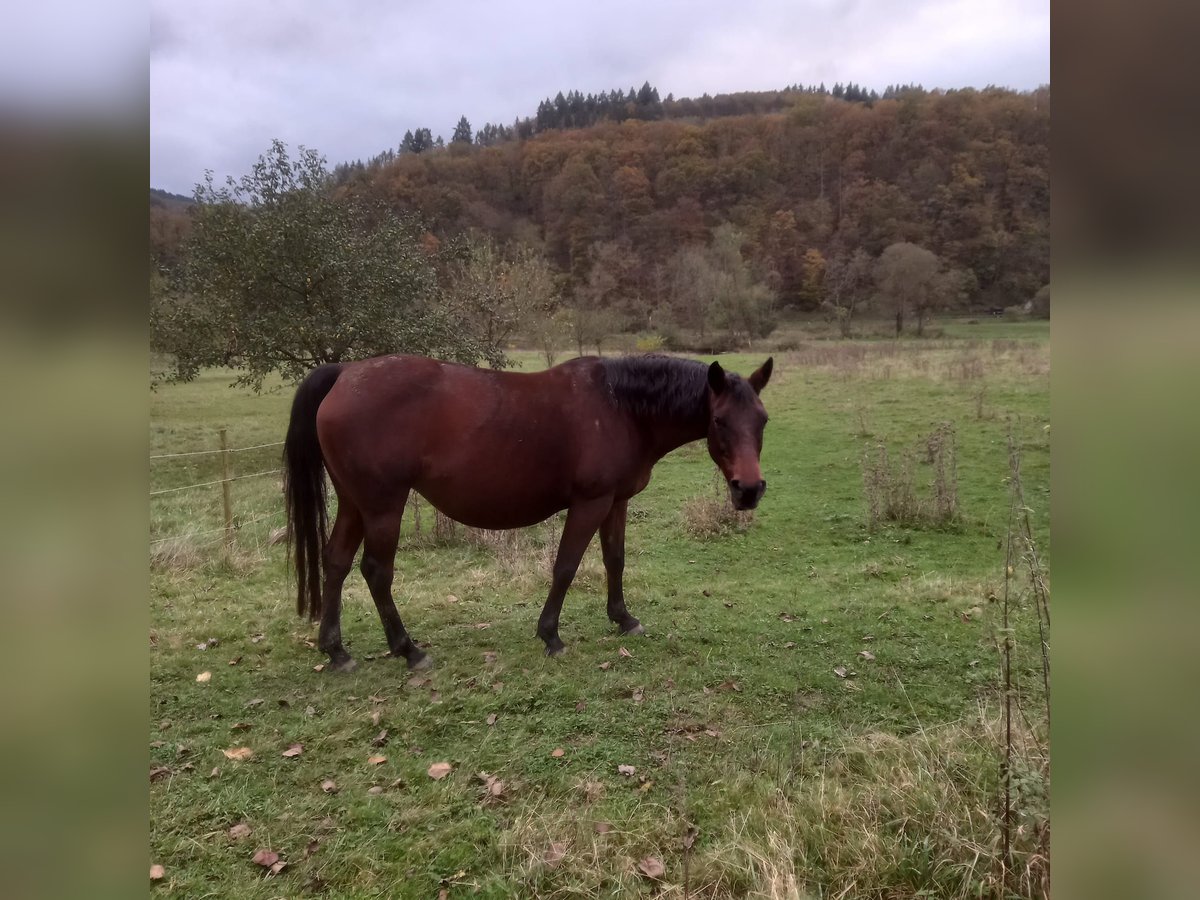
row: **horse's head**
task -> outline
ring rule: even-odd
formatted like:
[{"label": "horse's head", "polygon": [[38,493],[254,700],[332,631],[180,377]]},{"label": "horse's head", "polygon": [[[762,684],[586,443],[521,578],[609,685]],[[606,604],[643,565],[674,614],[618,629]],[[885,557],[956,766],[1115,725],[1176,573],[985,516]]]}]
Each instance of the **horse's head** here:
[{"label": "horse's head", "polygon": [[759,462],[764,430],[768,417],[758,395],[769,380],[774,361],[770,357],[762,366],[745,379],[725,372],[719,363],[713,362],[708,371],[709,409],[708,447],[711,456],[727,480],[733,505],[738,510],[754,510],[766,489]]}]

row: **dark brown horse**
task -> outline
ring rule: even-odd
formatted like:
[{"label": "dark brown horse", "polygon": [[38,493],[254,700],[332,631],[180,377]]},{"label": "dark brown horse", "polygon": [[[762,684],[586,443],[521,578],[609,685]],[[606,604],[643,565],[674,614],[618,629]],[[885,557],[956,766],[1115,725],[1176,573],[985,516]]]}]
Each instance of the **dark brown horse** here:
[{"label": "dark brown horse", "polygon": [[[390,593],[402,517],[410,491],[416,491],[444,514],[467,525],[488,529],[509,529],[533,525],[566,508],[567,516],[552,574],[552,585],[536,629],[551,656],[565,649],[557,631],[562,602],[588,544],[599,529],[608,586],[607,613],[623,633],[642,633],[642,625],[626,609],[622,584],[627,503],[648,484],[654,463],[672,450],[703,437],[728,483],[733,506],[753,510],[765,491],[759,460],[767,415],[757,396],[771,376],[772,359],[744,379],[713,364],[663,357],[579,358],[539,373],[526,374],[477,369],[419,357],[393,356],[317,368],[298,386],[285,445],[285,493],[298,582],[298,613],[320,620],[318,644],[334,670],[352,671],[356,664],[343,646],[340,630],[341,589],[361,543],[364,547],[361,570],[379,612],[392,656],[403,656],[411,669],[427,665],[427,656],[408,635]],[[325,470],[339,498],[336,519],[326,538]]]}]

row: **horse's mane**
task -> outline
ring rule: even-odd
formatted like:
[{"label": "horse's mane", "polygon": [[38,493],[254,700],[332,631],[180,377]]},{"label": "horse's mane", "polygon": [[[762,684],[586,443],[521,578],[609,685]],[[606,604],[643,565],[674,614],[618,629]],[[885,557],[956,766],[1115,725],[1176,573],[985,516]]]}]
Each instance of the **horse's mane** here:
[{"label": "horse's mane", "polygon": [[[697,361],[660,355],[644,355],[612,358],[604,358],[600,360],[612,398],[617,407],[639,417],[656,417],[690,420],[707,417],[707,365]],[[727,372],[728,383],[736,390],[751,388],[738,376]]]}]

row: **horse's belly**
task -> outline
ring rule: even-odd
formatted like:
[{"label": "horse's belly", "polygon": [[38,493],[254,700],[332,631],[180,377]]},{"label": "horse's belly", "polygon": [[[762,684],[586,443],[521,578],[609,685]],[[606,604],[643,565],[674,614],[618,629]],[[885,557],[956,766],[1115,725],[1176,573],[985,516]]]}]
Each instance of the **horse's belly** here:
[{"label": "horse's belly", "polygon": [[456,465],[445,471],[427,472],[425,477],[418,480],[415,489],[442,513],[461,523],[474,527],[498,530],[524,527],[536,524],[568,506],[570,501],[570,487],[559,479],[548,478],[543,472],[530,471],[515,458],[502,455],[494,458],[473,460],[467,465]]},{"label": "horse's belly", "polygon": [[526,527],[543,521],[566,507],[568,503],[546,498],[490,497],[486,494],[464,496],[455,491],[440,490],[435,486],[426,485],[418,488],[418,493],[442,513],[460,523],[473,527],[492,530],[503,530]]}]

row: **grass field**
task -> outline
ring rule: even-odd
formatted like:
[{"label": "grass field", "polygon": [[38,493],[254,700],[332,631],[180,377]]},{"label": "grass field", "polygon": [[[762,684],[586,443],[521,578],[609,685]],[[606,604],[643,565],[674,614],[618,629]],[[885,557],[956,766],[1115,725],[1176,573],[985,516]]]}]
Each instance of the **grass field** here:
[{"label": "grass field", "polygon": [[[714,494],[712,465],[700,444],[662,460],[648,489],[631,503],[626,580],[628,607],[647,626],[646,636],[619,638],[605,617],[603,567],[593,545],[563,608],[564,657],[548,660],[534,635],[559,521],[501,539],[434,535],[428,505],[420,535],[408,523],[397,564],[396,598],[409,629],[437,661],[432,672],[414,677],[390,658],[368,592],[356,572],[348,579],[343,634],[362,666],[349,677],[316,673],[315,627],[296,619],[284,547],[267,539],[283,522],[277,474],[279,446],[234,454],[233,500],[240,525],[233,554],[223,551],[219,486],[151,497],[151,860],[166,870],[154,891],[192,897],[439,897],[931,897],[1001,896],[998,631],[1010,508],[1008,433],[1016,435],[1034,535],[1049,558],[1049,341],[1041,324],[956,324],[941,341],[814,342],[780,354],[764,399],[771,416],[762,459],[770,489],[752,522],[701,535],[697,513]],[[211,449],[222,426],[234,448],[281,441],[292,391],[276,386],[260,396],[228,388],[230,373],[213,372],[191,384],[161,387],[151,395],[151,455]],[[955,426],[958,522],[869,529],[863,453],[883,441],[894,461],[912,449],[916,491],[927,494],[926,437],[945,421]],[[1032,762],[1015,774],[1021,801],[1008,894],[1033,897],[1043,889],[1039,843],[1048,818],[1041,771]],[[1035,616],[1024,600],[1017,611],[1018,677],[1027,710],[1020,734],[1042,734]],[[191,456],[151,461],[152,491],[221,478],[217,456]],[[274,875],[251,860],[260,848],[275,852],[287,866]],[[726,367],[745,373],[762,361],[760,355],[722,355]],[[426,771],[442,761],[453,770],[436,781]],[[237,762],[224,751],[249,747],[253,757]]]}]

